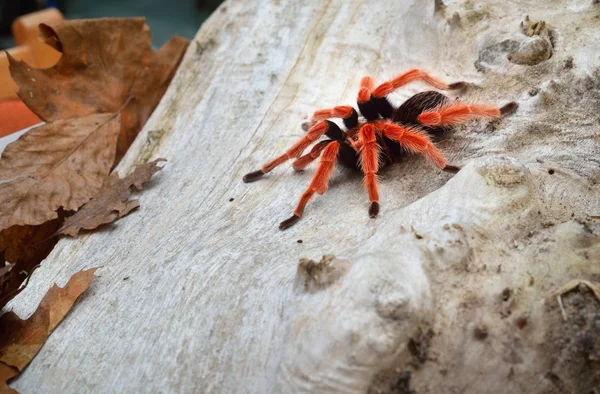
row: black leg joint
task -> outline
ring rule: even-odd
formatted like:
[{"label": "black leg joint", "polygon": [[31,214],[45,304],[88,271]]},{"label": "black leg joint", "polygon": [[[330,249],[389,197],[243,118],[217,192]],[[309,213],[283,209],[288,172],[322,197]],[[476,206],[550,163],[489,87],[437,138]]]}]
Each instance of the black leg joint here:
[{"label": "black leg joint", "polygon": [[342,141],[345,140],[345,136],[344,132],[340,129],[338,125],[332,121],[326,120],[325,122],[327,123],[328,129],[326,133],[325,133],[330,139],[338,141]]},{"label": "black leg joint", "polygon": [[358,103],[358,106],[361,113],[367,120],[371,121],[375,120],[379,118],[379,113],[376,107],[375,103],[372,98],[370,100],[366,102]]},{"label": "black leg joint", "polygon": [[387,119],[391,119],[393,115],[393,108],[389,101],[388,101],[386,97],[373,97],[372,96],[371,101],[373,101],[374,105],[381,117]]},{"label": "black leg joint", "polygon": [[357,112],[354,108],[351,113],[350,117],[346,118],[343,119],[344,124],[347,129],[351,129],[357,126],[358,124],[358,114]]}]

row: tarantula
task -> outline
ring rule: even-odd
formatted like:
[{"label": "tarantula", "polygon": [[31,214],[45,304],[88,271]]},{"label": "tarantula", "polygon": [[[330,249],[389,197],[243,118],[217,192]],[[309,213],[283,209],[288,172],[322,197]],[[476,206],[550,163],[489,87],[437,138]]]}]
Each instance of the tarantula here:
[{"label": "tarantula", "polygon": [[[322,194],[327,190],[329,179],[333,171],[336,159],[345,166],[362,171],[364,175],[364,184],[370,200],[369,215],[374,219],[380,210],[377,175],[380,168],[396,162],[407,152],[420,153],[443,170],[455,173],[461,169],[456,166],[448,165],[443,155],[432,142],[429,135],[437,136],[450,126],[460,124],[474,117],[496,118],[514,112],[518,106],[514,101],[500,108],[492,105],[469,104],[454,100],[436,91],[427,91],[414,95],[396,109],[386,97],[393,91],[413,81],[420,80],[438,89],[447,90],[457,90],[466,87],[466,82],[447,84],[420,69],[412,69],[373,89],[373,79],[367,76],[362,79],[357,99],[358,108],[364,119],[359,119],[359,113],[351,106],[337,106],[331,109],[316,110],[312,119],[310,128],[304,136],[284,153],[266,164],[259,170],[246,174],[243,178],[243,182],[253,182],[288,160],[294,159],[293,170],[300,171],[320,156],[320,163],[307,189],[301,197],[293,216],[282,222],[279,227],[283,230],[292,226],[300,219],[306,205],[315,193]],[[308,154],[301,155],[310,145],[320,139],[325,134],[328,138],[315,144]],[[337,124],[327,119],[341,118],[346,130],[342,131]]]}]

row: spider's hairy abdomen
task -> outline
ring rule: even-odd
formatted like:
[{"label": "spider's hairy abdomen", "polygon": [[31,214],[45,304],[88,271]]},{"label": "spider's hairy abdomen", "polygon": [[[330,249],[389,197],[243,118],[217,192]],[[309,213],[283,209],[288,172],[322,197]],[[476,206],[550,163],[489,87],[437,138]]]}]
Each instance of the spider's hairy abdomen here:
[{"label": "spider's hairy abdomen", "polygon": [[435,91],[426,91],[414,95],[397,108],[393,115],[392,120],[408,126],[419,126],[431,134],[435,134],[444,129],[442,128],[426,128],[419,124],[418,117],[424,111],[436,108],[447,103],[451,100],[445,95]]},{"label": "spider's hairy abdomen", "polygon": [[[445,129],[444,127],[426,127],[418,123],[418,115],[425,111],[433,109],[450,102],[450,99],[445,95],[435,91],[425,91],[417,94],[411,97],[396,109],[392,111],[391,116],[392,121],[405,126],[420,126],[420,129],[430,134],[433,138],[438,137],[442,134]],[[386,137],[382,137],[377,139],[381,150],[380,168],[381,168],[394,162],[398,162],[407,152],[400,144]],[[347,144],[342,144],[339,154],[338,159],[340,163],[349,168],[357,171],[361,171],[358,161],[358,153]],[[359,128],[367,124],[379,122],[378,121],[362,123],[354,129],[347,131],[347,135],[353,135],[357,133]]]},{"label": "spider's hairy abdomen", "polygon": [[[426,127],[419,124],[418,120],[418,116],[424,111],[436,108],[441,105],[451,101],[448,97],[436,91],[427,91],[416,94],[408,99],[396,109],[392,117],[393,121],[406,126],[420,126],[421,129],[429,134],[434,141],[443,134],[445,127]],[[384,141],[389,151],[390,159],[393,163],[399,161],[406,153],[405,149],[399,144],[389,139],[384,137]]]}]

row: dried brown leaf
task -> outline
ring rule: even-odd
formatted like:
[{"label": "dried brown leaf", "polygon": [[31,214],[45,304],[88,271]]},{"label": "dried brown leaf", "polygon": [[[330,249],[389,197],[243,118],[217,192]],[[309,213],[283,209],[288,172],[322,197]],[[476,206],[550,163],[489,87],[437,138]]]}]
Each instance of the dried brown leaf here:
[{"label": "dried brown leaf", "polygon": [[13,226],[0,232],[0,268],[4,262],[3,257],[14,266],[3,275],[0,275],[0,309],[20,292],[20,288],[24,281],[30,276],[33,271],[48,255],[58,241],[58,237],[52,237],[61,226],[64,220],[63,214],[60,210],[58,218],[37,226]]},{"label": "dried brown leaf", "polygon": [[66,219],[64,224],[56,233],[76,236],[80,230],[92,230],[104,224],[110,223],[126,215],[133,209],[139,207],[139,202],[136,200],[128,200],[132,192],[131,187],[141,190],[144,183],[150,180],[153,174],[164,168],[157,165],[160,162],[165,162],[165,159],[158,159],[151,162],[137,166],[131,174],[121,180],[116,172],[107,178],[102,188],[94,198],[86,204],[74,215]]},{"label": "dried brown leaf", "polygon": [[58,121],[32,129],[6,148],[0,161],[0,181],[6,181],[0,184],[0,230],[16,225],[36,225],[57,218],[57,210],[62,207],[67,210],[76,210],[96,194],[100,188],[114,161],[116,140],[119,130],[119,115],[111,114],[96,114],[81,118],[77,118]]},{"label": "dried brown leaf", "polygon": [[35,114],[47,122],[98,113],[114,113],[132,97],[123,112],[118,146],[117,159],[121,157],[155,108],[171,80],[189,44],[189,40],[176,36],[156,52],[152,52],[150,32],[143,18],[108,18],[100,19],[62,21],[51,25],[40,25],[40,33],[45,42],[64,54],[54,67],[46,69],[35,69],[9,56],[11,76],[19,86],[19,96]]},{"label": "dried brown leaf", "polygon": [[[94,272],[98,268],[94,268],[74,274],[63,289],[55,285],[49,290],[32,316],[26,320],[22,320],[13,312],[9,312],[0,317],[0,376],[3,383],[24,369],[40,350],[47,339],[52,332],[64,318],[80,295],[88,288],[95,277]],[[0,385],[3,390],[7,389],[6,384],[4,388]]]},{"label": "dried brown leaf", "polygon": [[14,368],[0,362],[0,394],[19,394],[16,390],[11,389],[6,382],[14,377],[18,375],[18,371]]},{"label": "dried brown leaf", "polygon": [[19,288],[23,280],[28,276],[23,274],[13,265],[8,264],[0,269],[0,310],[13,298],[21,292],[25,288]]},{"label": "dried brown leaf", "polygon": [[[8,265],[7,263],[7,265],[0,267],[0,287],[1,287],[3,283],[3,279],[6,275],[11,269],[11,265]],[[4,264],[4,262],[1,263]]]},{"label": "dried brown leaf", "polygon": [[6,252],[5,256],[6,260],[22,269],[28,270],[37,265],[49,254],[57,240],[51,237],[61,225],[64,220],[64,214],[59,211],[58,218],[36,226],[13,226],[0,233],[6,244]]}]

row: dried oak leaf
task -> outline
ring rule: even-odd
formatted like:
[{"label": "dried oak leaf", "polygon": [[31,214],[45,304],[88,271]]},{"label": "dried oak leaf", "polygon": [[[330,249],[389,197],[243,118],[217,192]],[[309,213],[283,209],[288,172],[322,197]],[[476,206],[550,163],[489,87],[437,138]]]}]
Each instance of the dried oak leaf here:
[{"label": "dried oak leaf", "polygon": [[77,213],[65,220],[64,224],[56,233],[76,236],[80,230],[92,230],[104,224],[110,223],[126,215],[133,209],[139,207],[139,200],[128,200],[132,193],[131,187],[141,190],[145,182],[149,181],[153,174],[164,168],[157,165],[160,162],[165,162],[165,159],[158,159],[151,162],[137,166],[133,172],[125,178],[119,179],[118,173],[116,172],[107,178],[102,188],[94,198],[83,206]]},{"label": "dried oak leaf", "polygon": [[100,188],[114,161],[116,140],[119,130],[119,115],[111,114],[95,114],[86,117],[58,121],[32,129],[6,148],[0,161],[0,225],[0,230],[16,225],[36,225],[57,218],[57,211],[61,206],[66,210],[76,210],[96,194]]},{"label": "dried oak leaf", "polygon": [[116,159],[120,159],[152,113],[169,84],[189,44],[189,40],[176,36],[156,52],[152,52],[150,32],[143,18],[108,18],[64,21],[50,25],[40,24],[40,35],[44,41],[63,54],[56,66],[46,69],[35,69],[9,56],[11,75],[19,87],[18,95],[36,115],[47,122],[99,113],[114,113],[132,98],[123,111]]},{"label": "dried oak leaf", "polygon": [[44,259],[45,259],[57,241],[52,236],[62,224],[64,220],[64,212],[57,212],[58,218],[52,220],[36,226],[13,226],[0,232],[0,238],[5,245],[5,256],[6,260],[23,270],[28,270],[33,267],[38,265]]},{"label": "dried oak leaf", "polygon": [[9,312],[0,317],[0,377],[7,380],[2,380],[6,387],[6,381],[14,376],[24,369],[40,350],[47,339],[52,332],[64,318],[80,295],[88,288],[95,277],[94,273],[97,268],[79,272],[72,276],[64,288],[55,285],[47,292],[34,314],[26,320],[22,320],[13,312]]},{"label": "dried oak leaf", "polygon": [[3,258],[12,264],[12,269],[7,270],[2,276],[3,269],[0,268],[0,309],[9,301],[17,295],[24,287],[20,287],[26,279],[29,278],[34,269],[46,258],[58,241],[58,237],[52,237],[61,226],[64,220],[63,211],[58,212],[59,217],[40,225],[32,226],[13,226],[0,232],[0,267],[5,263]]}]

